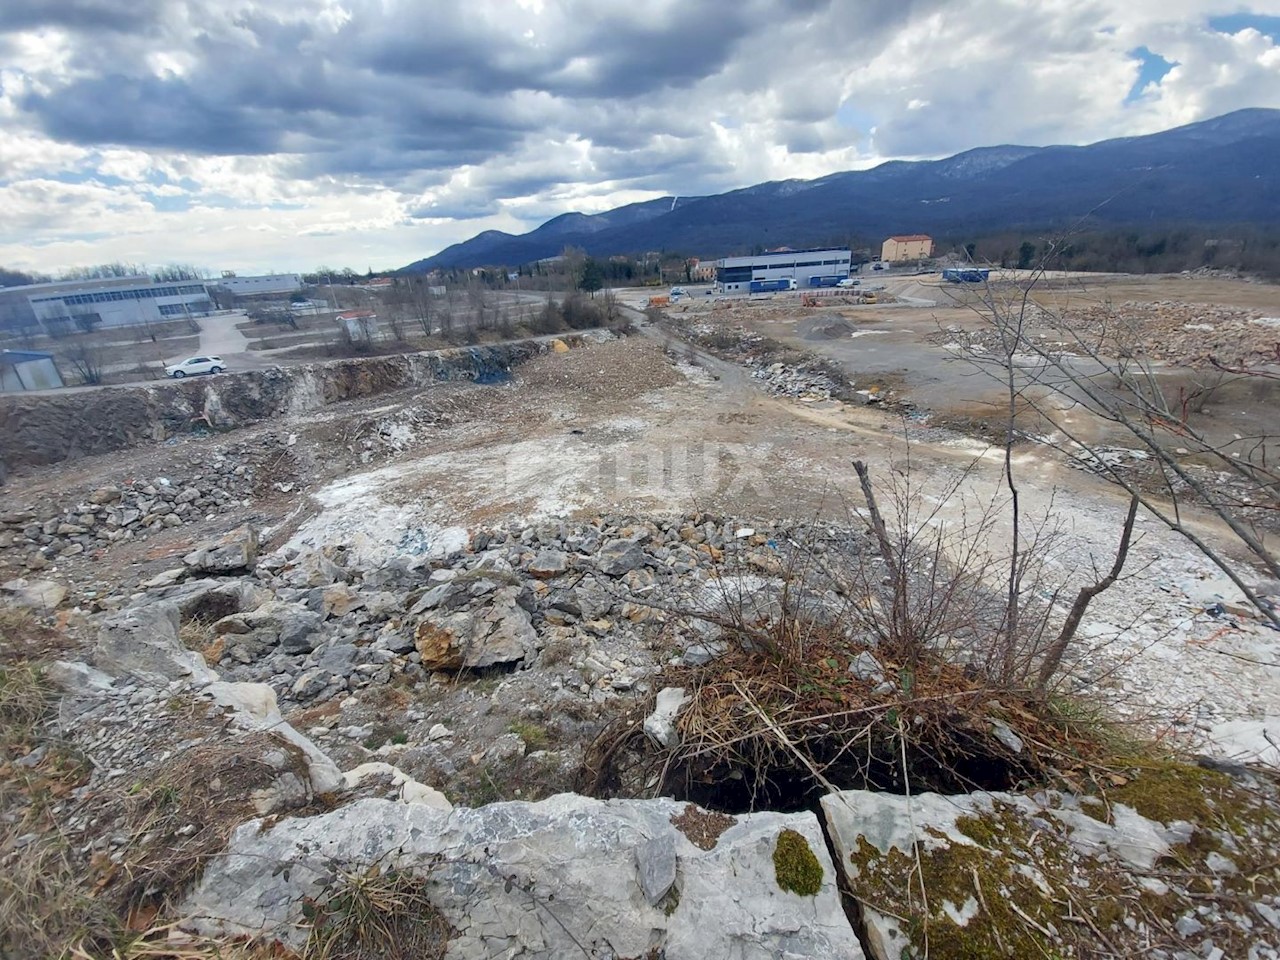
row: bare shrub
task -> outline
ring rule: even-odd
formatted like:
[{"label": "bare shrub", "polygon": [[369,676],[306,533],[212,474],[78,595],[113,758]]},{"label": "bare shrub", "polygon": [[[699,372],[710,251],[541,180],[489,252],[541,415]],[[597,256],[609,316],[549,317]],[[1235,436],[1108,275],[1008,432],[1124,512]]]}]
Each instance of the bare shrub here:
[{"label": "bare shrub", "polygon": [[[718,610],[674,611],[717,628],[726,653],[701,667],[673,667],[659,686],[682,687],[689,697],[679,716],[676,741],[659,744],[647,737],[642,723],[652,703],[612,723],[588,752],[579,788],[599,795],[672,795],[723,810],[800,809],[834,788],[882,789],[896,792],[998,790],[1044,779],[1056,761],[1097,749],[1086,732],[1057,723],[1052,682],[1071,659],[1072,640],[1092,600],[1120,578],[1132,539],[1133,505],[1107,571],[1063,571],[1071,548],[1050,505],[1044,516],[1010,521],[1012,498],[1006,488],[984,497],[971,490],[980,458],[939,489],[920,490],[907,462],[895,464],[878,490],[865,463],[854,464],[866,502],[851,525],[811,525],[746,556],[747,569],[721,569]],[[1086,582],[1072,591],[1070,576]]]},{"label": "bare shrub", "polygon": [[579,330],[592,328],[600,326],[604,318],[603,312],[598,305],[584,297],[577,291],[566,296],[561,305],[561,310],[564,323],[570,330]]},{"label": "bare shrub", "polygon": [[535,316],[530,325],[531,330],[536,334],[543,335],[550,335],[561,331],[564,327],[564,320],[560,309],[552,297],[548,295],[540,311]]},{"label": "bare shrub", "polygon": [[[1216,516],[1267,577],[1280,580],[1280,557],[1270,539],[1280,505],[1279,434],[1266,429],[1256,436],[1223,438],[1198,416],[1225,382],[1205,369],[1206,365],[1244,377],[1274,377],[1264,365],[1204,358],[1192,390],[1168,391],[1165,372],[1151,359],[1144,330],[1130,319],[1107,310],[1097,328],[1082,329],[1060,313],[1044,309],[1031,300],[1031,291],[1042,281],[1051,256],[1047,256],[1028,281],[1011,290],[988,284],[974,310],[984,323],[978,337],[962,337],[965,358],[1007,387],[1011,403],[1040,417],[1051,446],[1072,461],[1107,478],[1164,525],[1190,542],[1225,574],[1264,617],[1280,628],[1280,612],[1255,589],[1250,571],[1200,532],[1188,507],[1204,508]],[[1104,456],[1101,446],[1080,423],[1104,424],[1137,445],[1145,457],[1153,478],[1146,481],[1124,465]],[[1052,337],[1036,336],[1035,325],[1051,331]],[[992,338],[999,346],[994,352],[985,346]]]},{"label": "bare shrub", "polygon": [[85,385],[97,385],[102,383],[104,372],[104,349],[101,345],[94,343],[87,337],[79,337],[60,352],[60,357],[70,364]]}]

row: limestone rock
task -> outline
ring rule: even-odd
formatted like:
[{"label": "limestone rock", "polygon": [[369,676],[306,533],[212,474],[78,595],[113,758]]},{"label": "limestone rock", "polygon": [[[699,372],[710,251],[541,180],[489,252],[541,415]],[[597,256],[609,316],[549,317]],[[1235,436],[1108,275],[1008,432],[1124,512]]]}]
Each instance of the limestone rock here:
[{"label": "limestone rock", "polygon": [[657,694],[655,708],[643,723],[643,731],[660,746],[666,748],[673,746],[678,741],[678,734],[675,728],[675,721],[681,708],[687,700],[684,688],[669,688],[663,689]]},{"label": "limestone rock", "polygon": [[332,585],[324,590],[322,596],[322,615],[326,617],[342,617],[355,610],[359,609],[365,605],[365,601],[361,594],[348,584],[344,582]]},{"label": "limestone rock", "polygon": [[882,666],[879,661],[871,652],[863,650],[849,664],[849,671],[856,679],[876,684],[884,682],[885,676]]},{"label": "limestone rock", "polygon": [[484,761],[491,766],[500,769],[518,760],[524,756],[527,748],[525,741],[516,733],[508,733],[500,736],[486,749],[483,755]]},{"label": "limestone rock", "polygon": [[195,571],[209,573],[227,573],[251,569],[257,561],[258,549],[258,533],[252,526],[245,525],[230,532],[218,540],[201,546],[184,557],[184,563]]},{"label": "limestone rock", "polygon": [[[825,796],[820,805],[849,889],[858,897],[861,884],[876,882],[875,872],[886,867],[887,859],[866,861],[865,852],[874,850],[883,858],[895,850],[909,861],[917,846],[925,856],[960,846],[990,859],[993,870],[1013,871],[1035,885],[1047,887],[1037,865],[1017,861],[1021,841],[1011,835],[1007,849],[980,844],[959,827],[958,820],[991,818],[1003,835],[1009,822],[1023,822],[1028,833],[1050,834],[1079,855],[1145,873],[1181,839],[1177,830],[1143,818],[1123,803],[1110,806],[1113,823],[1102,822],[1081,809],[1077,798],[1050,790],[1035,796],[981,792],[950,796],[928,793],[907,796],[863,791],[843,791]],[[898,920],[877,911],[863,898],[864,937],[874,960],[895,960],[914,948]]]},{"label": "limestone rock", "polygon": [[354,768],[343,775],[347,789],[357,788],[364,780],[380,777],[388,777],[393,786],[398,788],[400,801],[407,804],[419,804],[435,809],[447,811],[454,807],[441,792],[429,786],[422,784],[393,765],[383,762],[367,762]]},{"label": "limestone rock", "polygon": [[415,633],[415,642],[424,669],[439,669],[480,668],[519,661],[536,653],[537,636],[528,613],[516,602],[520,591],[512,586],[496,590],[488,607],[443,615],[430,611],[419,621]]},{"label": "limestone rock", "polygon": [[663,834],[635,847],[636,866],[640,885],[646,901],[651,906],[656,906],[665,898],[676,882],[678,863],[675,840],[671,834]]},{"label": "limestone rock", "polygon": [[311,669],[298,676],[290,689],[291,695],[298,700],[308,700],[317,696],[329,687],[331,682],[331,674],[321,669]]},{"label": "limestone rock", "polygon": [[[549,960],[582,955],[585,943],[593,956],[660,956],[673,960],[732,957],[744,960],[811,957],[861,959],[863,954],[840,905],[834,871],[814,815],[765,813],[737,817],[709,851],[694,845],[671,822],[686,806],[673,800],[601,801],[564,793],[535,804],[513,802],[447,811],[383,800],[365,799],[315,818],[286,820],[266,829],[256,820],[237,828],[226,854],[212,861],[180,911],[197,928],[209,934],[267,934],[296,948],[306,940],[303,897],[323,898],[323,873],[310,865],[366,865],[374,861],[431,874],[434,902],[458,933],[448,949],[451,957]],[[773,855],[782,830],[793,829],[806,840],[824,872],[817,895],[803,896],[779,889]],[[672,894],[649,901],[669,881]]]},{"label": "limestone rock", "polygon": [[553,550],[544,550],[538,554],[528,567],[528,573],[535,578],[544,579],[552,579],[566,573],[569,568],[569,561],[567,556],[563,551]]},{"label": "limestone rock", "polygon": [[262,644],[279,644],[284,652],[292,654],[306,653],[312,651],[321,639],[318,633],[321,619],[319,615],[298,604],[272,600],[253,610],[225,617],[214,624],[214,631],[218,634],[249,634]]},{"label": "limestone rock", "polygon": [[122,499],[122,491],[117,487],[110,486],[97,489],[90,493],[88,498],[88,502],[95,505],[105,505],[117,503]]},{"label": "limestone rock", "polygon": [[620,577],[646,563],[647,558],[644,551],[640,545],[630,540],[614,540],[604,545],[596,556],[597,567],[601,572],[613,577]]},{"label": "limestone rock", "polygon": [[45,675],[48,680],[70,695],[80,697],[98,697],[112,689],[115,680],[105,673],[79,661],[67,661],[57,660],[45,667]]},{"label": "limestone rock", "polygon": [[114,676],[137,674],[165,680],[189,678],[199,683],[209,683],[217,678],[199,654],[188,650],[183,646],[178,636],[179,618],[177,605],[173,603],[154,603],[143,607],[128,609],[109,615],[102,621],[93,655],[95,665]]},{"label": "limestone rock", "polygon": [[186,566],[167,570],[141,583],[140,586],[145,589],[158,589],[173,586],[185,578],[188,572]]},{"label": "limestone rock", "polygon": [[48,580],[27,580],[22,577],[0,584],[0,595],[9,602],[15,605],[41,611],[51,611],[57,608],[66,598],[68,591],[64,585]]},{"label": "limestone rock", "polygon": [[310,551],[303,555],[289,574],[289,581],[295,585],[311,587],[325,587],[345,579],[345,571],[319,551]]}]

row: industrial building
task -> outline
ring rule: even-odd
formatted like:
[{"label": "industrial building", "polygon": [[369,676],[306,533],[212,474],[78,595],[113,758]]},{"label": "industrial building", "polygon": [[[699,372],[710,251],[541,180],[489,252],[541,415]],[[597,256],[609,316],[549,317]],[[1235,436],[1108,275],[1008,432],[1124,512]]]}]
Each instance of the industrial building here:
[{"label": "industrial building", "polygon": [[296,274],[278,274],[240,277],[234,271],[224,271],[220,279],[211,282],[210,286],[219,287],[236,296],[245,297],[285,294],[301,291],[303,285],[300,276]]},{"label": "industrial building", "polygon": [[120,327],[209,314],[214,310],[204,281],[192,280],[156,283],[146,275],[139,276],[45,283],[13,288],[5,293],[23,295],[28,302],[37,321],[46,328],[59,322],[79,324],[83,326]]},{"label": "industrial building", "polygon": [[790,278],[795,280],[797,289],[832,285],[819,279],[849,276],[852,256],[849,249],[807,249],[780,251],[744,257],[732,257],[719,260],[716,265],[716,284],[720,292],[748,292],[752,280],[773,280]]},{"label": "industrial building", "polygon": [[932,257],[934,249],[934,243],[931,237],[924,235],[903,235],[887,238],[882,245],[881,260],[885,262],[899,262],[920,260]]}]

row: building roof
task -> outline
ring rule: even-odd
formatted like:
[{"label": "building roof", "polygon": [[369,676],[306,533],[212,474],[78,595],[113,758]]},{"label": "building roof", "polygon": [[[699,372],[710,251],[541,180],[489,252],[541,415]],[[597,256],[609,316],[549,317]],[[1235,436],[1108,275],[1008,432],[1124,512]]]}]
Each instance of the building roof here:
[{"label": "building roof", "polygon": [[72,280],[61,280],[15,286],[6,288],[6,292],[20,292],[24,294],[35,292],[42,292],[58,290],[65,290],[69,292],[81,292],[87,288],[91,289],[100,287],[113,288],[124,286],[148,286],[155,285],[150,275],[140,274],[120,277],[106,277]]},{"label": "building roof", "polygon": [[375,311],[371,310],[353,310],[343,312],[337,315],[337,320],[360,319],[369,319],[377,317]]},{"label": "building roof", "polygon": [[15,364],[46,359],[53,359],[53,354],[35,351],[0,349],[0,364]]},{"label": "building roof", "polygon": [[770,258],[782,257],[813,253],[821,253],[852,254],[848,247],[817,247],[787,250],[774,250],[759,254],[724,257],[717,261],[717,265],[724,266],[728,261],[754,262]]},{"label": "building roof", "polygon": [[927,235],[900,235],[898,236],[891,236],[888,240],[900,242],[931,241],[931,237]]}]

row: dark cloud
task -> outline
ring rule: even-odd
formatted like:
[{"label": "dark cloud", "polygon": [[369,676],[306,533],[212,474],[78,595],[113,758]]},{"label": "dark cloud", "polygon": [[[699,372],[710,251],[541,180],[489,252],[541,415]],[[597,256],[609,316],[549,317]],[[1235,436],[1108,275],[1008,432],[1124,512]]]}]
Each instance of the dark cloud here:
[{"label": "dark cloud", "polygon": [[137,33],[146,30],[164,15],[169,4],[163,0],[140,0],[131,3],[118,0],[17,0],[0,5],[0,32],[51,27],[57,27],[78,32],[96,32]]},{"label": "dark cloud", "polygon": [[484,218],[497,213],[502,208],[496,198],[475,197],[471,198],[454,199],[442,202],[421,203],[413,205],[407,210],[407,215],[413,219],[434,219],[467,220]]},{"label": "dark cloud", "polygon": [[199,153],[233,155],[270,153],[278,149],[283,131],[280,118],[235,104],[222,103],[197,91],[184,82],[153,77],[137,78],[117,75],[78,80],[47,95],[30,93],[22,102],[24,108],[38,115],[46,132],[57,139],[83,145],[116,144],[145,147],[166,147]]},{"label": "dark cloud", "polygon": [[[819,0],[794,3],[781,15],[769,0],[701,0],[655,10],[572,0],[539,16],[520,14],[515,6],[414,5],[398,11],[355,0],[347,22],[325,28],[312,10],[262,4],[221,18],[213,6],[195,3],[185,7],[112,0],[53,0],[37,15],[9,16],[9,30],[51,21],[87,28],[104,19],[137,27],[144,15],[176,50],[142,36],[116,38],[108,51],[84,41],[81,71],[107,60],[112,66],[69,81],[51,78],[21,103],[48,135],[74,144],[161,148],[197,154],[234,155],[287,151],[306,155],[300,169],[316,174],[411,178],[425,170],[474,165],[518,148],[524,138],[541,132],[566,139],[576,134],[607,148],[643,151],[662,170],[662,150],[653,150],[646,120],[693,138],[699,125],[650,100],[716,75],[728,65],[737,46],[764,25],[812,15],[826,5]],[[154,75],[148,52],[195,58],[182,75]],[[528,31],[495,28],[494,11],[507,11],[529,22]],[[520,176],[512,185],[532,191],[554,182]],[[180,40],[182,22],[198,25]]]},{"label": "dark cloud", "polygon": [[[287,154],[286,175],[364,189],[377,184],[418,200],[411,216],[473,218],[494,213],[502,200],[550,202],[584,183],[619,189],[704,193],[801,171],[779,170],[776,155],[819,170],[825,153],[869,143],[862,129],[877,126],[872,146],[886,156],[943,154],[999,140],[1088,139],[1063,118],[1090,116],[1094,92],[1061,65],[1086,61],[1103,39],[1095,0],[1052,13],[1002,0],[977,18],[940,0],[861,0],[856,6],[824,0],[650,0],[547,0],[538,13],[510,0],[474,0],[466,5],[395,0],[345,0],[340,7],[312,0],[37,0],[0,2],[0,51],[15,31],[54,27],[68,31],[69,60],[27,68],[30,76],[13,85],[22,123],[62,142],[91,147],[111,145],[215,156]],[[847,100],[858,104],[859,130],[833,120]],[[1036,72],[1064,70],[1047,97]],[[858,75],[880,59],[874,82]]]}]

